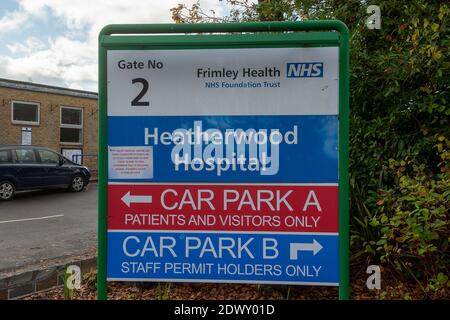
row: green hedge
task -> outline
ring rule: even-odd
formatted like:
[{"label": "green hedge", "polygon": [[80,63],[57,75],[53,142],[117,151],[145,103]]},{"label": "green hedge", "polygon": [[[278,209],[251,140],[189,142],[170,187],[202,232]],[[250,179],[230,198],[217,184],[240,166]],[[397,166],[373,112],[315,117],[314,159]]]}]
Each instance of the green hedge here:
[{"label": "green hedge", "polygon": [[[449,35],[448,27],[449,7],[442,1],[418,0],[384,0],[370,1],[346,0],[263,0],[257,5],[245,0],[225,0],[232,8],[229,16],[222,19],[216,19],[212,13],[202,11],[198,3],[190,8],[180,5],[172,10],[174,20],[180,23],[191,22],[255,21],[261,20],[339,19],[346,23],[351,33],[350,133],[351,239],[352,258],[354,263],[360,261],[391,266],[401,278],[415,279],[425,291],[445,290],[450,284],[448,278],[450,261],[449,248],[449,235],[450,139],[449,109],[450,89]],[[365,11],[370,4],[378,5],[381,10],[381,30],[369,30],[365,24],[369,14]]]}]

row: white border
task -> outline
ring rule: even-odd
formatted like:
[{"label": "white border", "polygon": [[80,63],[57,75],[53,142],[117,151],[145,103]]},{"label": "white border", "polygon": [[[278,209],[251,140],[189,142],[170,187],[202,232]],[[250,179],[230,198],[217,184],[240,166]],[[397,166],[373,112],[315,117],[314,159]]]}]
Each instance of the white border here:
[{"label": "white border", "polygon": [[254,234],[277,235],[306,235],[329,236],[339,236],[339,232],[283,232],[261,231],[234,231],[224,230],[226,231],[218,230],[144,230],[140,229],[136,230],[132,229],[108,229],[107,232],[116,233],[174,233],[178,234],[189,233],[195,233],[218,234]]},{"label": "white border", "polygon": [[108,182],[108,185],[170,185],[194,185],[192,186],[201,185],[219,185],[242,186],[257,186],[261,187],[268,186],[318,186],[316,187],[325,186],[339,186],[339,183],[268,183],[262,182],[246,183],[224,182],[197,182],[199,183],[179,182],[176,183],[172,182]]},{"label": "white border", "polygon": [[[18,124],[34,126],[40,126],[40,105],[42,105],[38,102],[31,102],[16,100],[11,100],[11,123],[14,124]],[[37,121],[28,121],[14,120],[14,103],[30,105],[37,106],[38,108],[37,117]]]},{"label": "white border", "polygon": [[[83,145],[84,137],[84,108],[82,107],[76,107],[66,106],[60,105],[60,128],[79,129],[81,130],[81,141],[79,142],[65,142],[61,141],[61,132],[60,135],[60,144],[69,145],[75,145],[80,146],[78,145]],[[81,112],[81,123],[80,125],[68,124],[63,124],[62,121],[62,113],[63,109],[67,109],[80,110]]]},{"label": "white border", "polygon": [[195,279],[169,279],[165,278],[161,279],[157,278],[117,278],[107,277],[107,282],[120,281],[125,281],[136,282],[140,281],[145,282],[183,282],[206,283],[230,283],[253,284],[272,284],[295,285],[300,285],[323,286],[339,286],[339,283],[335,282],[313,282],[281,281],[275,281],[253,280],[225,280]]}]

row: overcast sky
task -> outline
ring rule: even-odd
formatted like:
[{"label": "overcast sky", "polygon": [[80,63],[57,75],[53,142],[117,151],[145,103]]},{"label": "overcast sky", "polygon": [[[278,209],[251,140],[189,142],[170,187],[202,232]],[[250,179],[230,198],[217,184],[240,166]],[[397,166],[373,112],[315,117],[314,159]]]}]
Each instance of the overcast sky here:
[{"label": "overcast sky", "polygon": [[[170,8],[174,7],[179,3],[191,4],[196,0],[0,0],[0,78],[5,78],[67,87],[92,91],[97,91],[97,44],[98,32],[103,26],[113,23],[159,23],[172,22]],[[215,10],[219,17],[228,11],[221,0],[201,0],[202,7]]]}]

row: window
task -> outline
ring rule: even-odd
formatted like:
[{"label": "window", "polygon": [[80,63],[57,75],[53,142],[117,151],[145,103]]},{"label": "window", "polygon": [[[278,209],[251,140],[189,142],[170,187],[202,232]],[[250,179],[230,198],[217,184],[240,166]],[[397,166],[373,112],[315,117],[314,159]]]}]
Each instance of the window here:
[{"label": "window", "polygon": [[9,155],[9,151],[7,150],[0,150],[0,164],[4,164],[11,163],[11,160]]},{"label": "window", "polygon": [[16,162],[23,164],[30,164],[37,163],[36,157],[33,149],[17,149],[15,150],[16,156]]},{"label": "window", "polygon": [[83,140],[83,108],[67,107],[61,107],[60,140],[61,143],[76,144],[82,144]]},{"label": "window", "polygon": [[38,150],[38,153],[42,164],[59,164],[60,159],[59,155],[53,152],[46,150]]},{"label": "window", "polygon": [[12,101],[12,123],[16,124],[39,125],[40,119],[40,107],[39,103]]}]

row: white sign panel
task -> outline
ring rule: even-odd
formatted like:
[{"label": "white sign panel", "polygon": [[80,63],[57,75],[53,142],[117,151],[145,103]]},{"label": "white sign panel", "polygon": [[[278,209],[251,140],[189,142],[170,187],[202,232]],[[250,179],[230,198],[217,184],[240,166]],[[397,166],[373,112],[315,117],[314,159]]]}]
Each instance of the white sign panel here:
[{"label": "white sign panel", "polygon": [[153,281],[242,282],[292,284],[338,285],[338,181],[338,58],[338,47],[303,48],[196,49],[192,50],[108,50],[107,55],[107,91],[108,195],[108,259],[107,272],[109,280]]},{"label": "white sign panel", "polygon": [[82,149],[64,148],[62,150],[62,155],[68,159],[80,165],[82,164],[82,157],[80,156],[78,156],[82,154]]},{"label": "white sign panel", "polygon": [[231,49],[122,51],[118,50],[108,51],[108,116],[154,115],[197,115],[201,114],[230,115],[286,115],[297,114],[326,115],[337,114],[338,88],[338,47],[323,47],[325,48]]},{"label": "white sign panel", "polygon": [[153,153],[152,147],[142,147],[130,146],[128,147],[110,147],[108,152],[109,170],[109,177],[112,179],[149,179],[153,178]]},{"label": "white sign panel", "polygon": [[28,127],[23,127],[21,133],[21,144],[24,145],[31,145],[32,143],[32,128]]}]

